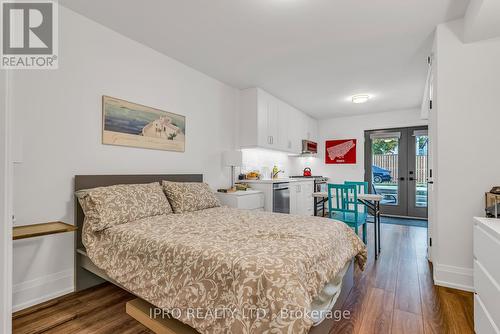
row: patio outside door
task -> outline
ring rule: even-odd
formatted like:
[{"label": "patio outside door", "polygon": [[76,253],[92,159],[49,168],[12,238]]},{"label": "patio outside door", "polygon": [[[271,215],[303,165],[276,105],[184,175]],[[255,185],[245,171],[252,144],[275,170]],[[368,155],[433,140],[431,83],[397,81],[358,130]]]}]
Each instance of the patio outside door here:
[{"label": "patio outside door", "polygon": [[369,182],[371,191],[384,196],[381,206],[382,214],[400,216],[405,216],[421,218],[427,218],[427,173],[428,143],[427,127],[401,128],[382,130],[365,131],[365,181]]}]

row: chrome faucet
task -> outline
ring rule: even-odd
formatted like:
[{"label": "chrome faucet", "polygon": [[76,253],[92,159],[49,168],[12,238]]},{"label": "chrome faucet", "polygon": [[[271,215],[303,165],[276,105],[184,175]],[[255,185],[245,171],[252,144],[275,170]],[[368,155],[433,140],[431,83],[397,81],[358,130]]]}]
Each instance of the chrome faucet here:
[{"label": "chrome faucet", "polygon": [[282,170],[278,170],[278,171],[272,174],[272,179],[278,178],[277,177],[279,173],[284,173],[284,171]]}]

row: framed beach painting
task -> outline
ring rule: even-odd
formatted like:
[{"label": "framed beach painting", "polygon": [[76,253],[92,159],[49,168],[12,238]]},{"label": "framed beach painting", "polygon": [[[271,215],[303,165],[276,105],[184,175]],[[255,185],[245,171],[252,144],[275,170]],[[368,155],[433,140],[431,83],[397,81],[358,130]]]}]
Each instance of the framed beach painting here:
[{"label": "framed beach painting", "polygon": [[184,116],[115,98],[107,96],[103,96],[102,101],[103,127],[102,140],[103,144],[125,146],[170,151],[185,152],[185,130],[186,120]]}]

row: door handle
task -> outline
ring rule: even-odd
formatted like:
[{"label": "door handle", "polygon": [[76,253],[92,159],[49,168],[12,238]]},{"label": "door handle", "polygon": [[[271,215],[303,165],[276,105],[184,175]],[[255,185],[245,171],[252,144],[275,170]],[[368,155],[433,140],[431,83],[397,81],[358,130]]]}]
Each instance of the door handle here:
[{"label": "door handle", "polygon": [[411,177],[410,176],[409,181],[414,181],[414,179],[415,178]]},{"label": "door handle", "polygon": [[401,181],[405,181],[405,178],[404,177],[400,177],[399,180]]}]

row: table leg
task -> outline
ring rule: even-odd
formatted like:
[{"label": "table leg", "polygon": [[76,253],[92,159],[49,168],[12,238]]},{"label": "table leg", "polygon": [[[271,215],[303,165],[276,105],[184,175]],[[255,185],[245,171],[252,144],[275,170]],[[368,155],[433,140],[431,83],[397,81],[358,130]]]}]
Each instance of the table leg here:
[{"label": "table leg", "polygon": [[375,205],[374,216],[374,238],[375,256],[375,260],[379,259],[378,258],[378,249],[379,249],[378,245],[378,241],[377,216],[376,206]]},{"label": "table leg", "polygon": [[380,244],[381,236],[381,224],[380,207],[380,202],[376,202],[376,206],[378,219],[378,251],[380,254],[381,250],[381,242]]},{"label": "table leg", "polygon": [[314,216],[317,216],[317,197],[314,197]]}]

